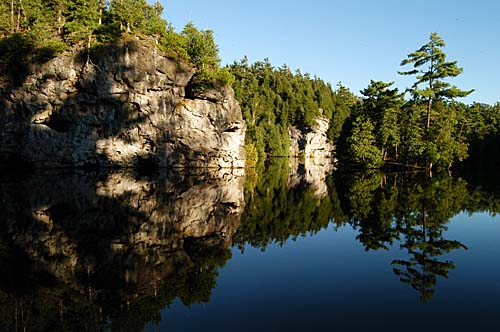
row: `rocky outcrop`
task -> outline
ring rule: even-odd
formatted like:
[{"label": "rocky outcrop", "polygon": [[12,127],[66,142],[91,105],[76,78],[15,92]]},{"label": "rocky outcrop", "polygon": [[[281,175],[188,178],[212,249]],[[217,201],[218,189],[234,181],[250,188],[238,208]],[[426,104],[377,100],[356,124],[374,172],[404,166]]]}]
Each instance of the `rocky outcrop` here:
[{"label": "rocky outcrop", "polygon": [[230,88],[221,88],[202,94],[185,93],[195,71],[191,66],[170,59],[157,50],[155,46],[146,41],[132,40],[110,45],[96,50],[88,57],[85,51],[74,49],[40,66],[31,66],[29,73],[17,85],[7,79],[6,69],[0,70],[0,160],[20,160],[39,167],[78,166],[91,165],[128,167],[144,164],[165,167],[244,167],[245,158],[243,146],[244,142],[245,126],[239,106]]},{"label": "rocky outcrop", "polygon": [[321,199],[325,197],[328,193],[328,189],[326,183],[326,177],[334,170],[336,161],[334,157],[335,146],[328,141],[327,134],[329,126],[329,120],[325,117],[321,116],[316,119],[316,124],[310,128],[305,128],[289,127],[289,132],[291,144],[290,149],[288,188],[292,188],[301,183],[306,183],[313,191],[316,198]]},{"label": "rocky outcrop", "polygon": [[290,157],[297,157],[321,159],[332,159],[335,148],[332,143],[328,142],[327,133],[329,126],[329,120],[325,117],[321,116],[316,119],[316,123],[312,127],[302,128],[298,128],[293,126],[289,127],[289,134],[291,142],[289,151]]}]

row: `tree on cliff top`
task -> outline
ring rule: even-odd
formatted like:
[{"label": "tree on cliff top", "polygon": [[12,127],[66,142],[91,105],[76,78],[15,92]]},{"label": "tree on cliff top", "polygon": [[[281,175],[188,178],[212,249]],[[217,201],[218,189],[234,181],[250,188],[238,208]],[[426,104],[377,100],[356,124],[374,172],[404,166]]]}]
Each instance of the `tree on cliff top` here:
[{"label": "tree on cliff top", "polygon": [[214,68],[219,66],[220,60],[218,56],[218,48],[214,40],[213,31],[211,30],[198,30],[192,22],[188,22],[181,33],[185,40],[187,52],[194,64],[201,68]]},{"label": "tree on cliff top", "polygon": [[198,30],[192,22],[188,22],[184,28],[181,34],[184,43],[184,47],[191,61],[197,68],[197,72],[194,78],[192,87],[194,91],[202,92],[213,86],[219,85],[221,86],[230,85],[234,82],[234,77],[227,68],[219,68],[220,60],[218,53],[218,48],[215,42],[212,30]]}]

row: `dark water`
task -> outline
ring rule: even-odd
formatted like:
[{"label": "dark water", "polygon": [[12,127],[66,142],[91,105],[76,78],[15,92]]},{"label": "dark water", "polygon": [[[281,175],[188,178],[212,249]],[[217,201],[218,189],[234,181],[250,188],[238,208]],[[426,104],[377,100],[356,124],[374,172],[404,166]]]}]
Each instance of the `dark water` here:
[{"label": "dark water", "polygon": [[500,188],[494,175],[490,178],[460,174],[393,174],[375,173],[353,174],[328,173],[319,166],[307,165],[290,171],[287,160],[275,160],[244,177],[229,173],[187,175],[176,173],[142,176],[121,171],[103,173],[63,172],[0,177],[0,202],[2,212],[0,234],[0,331],[423,331],[500,331],[500,219],[494,214],[500,211]]}]

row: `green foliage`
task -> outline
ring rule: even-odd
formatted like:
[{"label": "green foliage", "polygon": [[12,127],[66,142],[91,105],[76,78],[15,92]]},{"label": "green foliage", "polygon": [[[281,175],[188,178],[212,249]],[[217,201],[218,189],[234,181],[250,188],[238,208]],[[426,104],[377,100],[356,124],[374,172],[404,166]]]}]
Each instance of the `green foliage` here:
[{"label": "green foliage", "polygon": [[358,117],[354,122],[351,136],[347,140],[348,147],[351,160],[356,163],[368,168],[376,168],[381,166],[383,162],[381,153],[376,146],[376,138],[374,132],[374,126],[369,118]]},{"label": "green foliage", "polygon": [[74,42],[77,42],[81,40],[89,40],[99,25],[99,21],[101,4],[100,0],[68,0],[68,15],[65,28],[68,34],[68,38]]},{"label": "green foliage", "polygon": [[413,69],[399,74],[406,75],[416,75],[416,80],[410,90],[412,98],[405,102],[397,89],[390,89],[393,83],[388,83],[372,80],[367,88],[361,91],[364,98],[360,104],[355,107],[351,119],[346,123],[352,123],[341,133],[340,141],[346,140],[348,153],[343,156],[354,162],[364,164],[367,168],[383,165],[375,157],[374,147],[378,148],[382,161],[389,161],[394,164],[414,167],[439,168],[450,168],[454,162],[463,160],[467,157],[469,125],[474,125],[479,128],[477,113],[472,113],[475,119],[468,120],[467,108],[453,101],[454,98],[468,96],[473,90],[463,91],[445,81],[446,79],[458,76],[462,71],[455,62],[447,62],[445,54],[442,49],[445,45],[443,40],[434,32],[430,37],[430,41],[414,52],[409,54],[407,59],[403,60],[401,65],[413,64]]},{"label": "green foliage", "polygon": [[162,36],[166,34],[167,28],[167,22],[161,18],[163,14],[164,9],[160,2],[156,1],[153,6],[145,5],[143,6],[144,18],[138,28],[141,32],[147,35],[153,35]]},{"label": "green foliage", "polygon": [[181,34],[184,37],[186,50],[191,60],[198,68],[209,69],[217,68],[220,62],[218,55],[218,48],[214,40],[213,31],[211,30],[198,30],[191,21],[184,28]]},{"label": "green foliage", "polygon": [[165,32],[162,36],[159,41],[159,48],[164,52],[170,57],[179,61],[186,63],[190,62],[190,58],[187,52],[185,45],[185,41],[184,37],[180,34],[176,33],[171,25],[168,25]]},{"label": "green foliage", "polygon": [[34,60],[39,63],[43,63],[49,60],[54,58],[61,53],[67,49],[67,44],[59,40],[55,39],[53,40],[49,40],[41,47],[35,50]]},{"label": "green foliage", "polygon": [[247,57],[233,64],[229,67],[235,78],[234,88],[236,97],[240,104],[247,127],[246,142],[254,145],[260,155],[288,156],[289,152],[289,142],[288,127],[292,125],[302,129],[313,126],[317,117],[322,115],[329,119],[330,123],[341,128],[350,111],[351,101],[356,99],[346,88],[339,88],[339,91],[333,91],[331,85],[316,77],[312,78],[309,74],[303,74],[298,71],[294,74],[286,65],[279,68],[274,68],[267,59],[249,65]]},{"label": "green foliage", "polygon": [[193,79],[191,88],[195,93],[204,92],[213,87],[218,87],[231,86],[234,81],[234,77],[228,68],[219,68],[220,60],[218,54],[218,48],[214,40],[213,31],[209,30],[198,30],[191,21],[184,28],[180,36],[183,39],[173,40],[174,46],[177,41],[182,47],[192,63],[197,67],[197,71]]},{"label": "green foliage", "polygon": [[[458,97],[465,97],[475,90],[463,91],[443,80],[447,78],[455,77],[462,73],[463,69],[457,66],[457,62],[446,62],[446,55],[442,49],[445,45],[445,41],[434,32],[429,36],[429,42],[416,51],[409,54],[407,58],[401,62],[401,66],[412,64],[414,69],[408,71],[398,72],[402,75],[416,75],[416,80],[410,91],[415,99],[423,98],[431,104],[435,100],[443,98],[452,99]],[[425,85],[422,89],[418,86]],[[428,122],[427,127],[430,127]]]},{"label": "green foliage", "polygon": [[0,36],[4,36],[8,34],[12,31],[13,27],[11,23],[10,7],[8,2],[4,0],[0,0]]},{"label": "green foliage", "polygon": [[250,143],[249,144],[245,144],[246,161],[246,165],[249,167],[255,167],[256,164],[258,160],[258,153],[256,148],[254,144]]},{"label": "green foliage", "polygon": [[[454,161],[463,159],[466,154],[466,143],[460,141],[456,134],[456,119],[460,116],[455,109],[444,104],[443,101],[466,96],[473,92],[473,90],[463,91],[445,81],[445,79],[455,77],[462,73],[462,68],[458,67],[456,62],[446,62],[446,55],[442,49],[445,45],[443,39],[436,33],[432,33],[429,38],[429,42],[416,51],[409,54],[407,58],[401,62],[402,66],[412,64],[414,68],[410,71],[398,72],[403,75],[416,75],[416,80],[410,91],[413,97],[412,102],[417,109],[421,109],[423,100],[426,104],[425,127],[424,137],[422,161],[430,168],[434,165],[450,167]],[[451,125],[446,123],[451,120]]]},{"label": "green foliage", "polygon": [[337,86],[338,87],[333,97],[333,110],[332,114],[330,118],[329,129],[327,134],[330,141],[337,142],[340,138],[345,125],[347,120],[351,115],[352,111],[357,103],[357,99],[347,87],[345,87],[339,82]]},{"label": "green foliage", "polygon": [[[9,51],[0,55],[3,63],[9,64],[16,52],[16,48],[24,50],[22,70],[27,71],[31,62],[45,62],[56,56],[73,44],[84,44],[89,49],[101,43],[117,42],[125,32],[149,36],[151,41],[155,41],[159,48],[172,58],[181,62],[193,64],[197,69],[192,88],[198,91],[204,91],[213,87],[230,86],[235,80],[228,68],[219,68],[218,48],[211,30],[198,30],[192,23],[188,23],[181,34],[175,32],[172,26],[162,19],[163,7],[157,0],[152,6],[144,0],[31,0],[27,2],[13,1],[15,15],[10,12],[10,4],[4,0],[0,2],[0,38],[4,38],[3,49],[12,44]],[[31,45],[28,53],[25,47],[26,43]]]},{"label": "green foliage", "polygon": [[234,81],[234,77],[228,69],[229,68],[220,68],[217,67],[213,68],[203,68],[199,70],[193,78],[192,83],[192,89],[196,92],[204,92],[213,87],[218,87],[231,86]]}]

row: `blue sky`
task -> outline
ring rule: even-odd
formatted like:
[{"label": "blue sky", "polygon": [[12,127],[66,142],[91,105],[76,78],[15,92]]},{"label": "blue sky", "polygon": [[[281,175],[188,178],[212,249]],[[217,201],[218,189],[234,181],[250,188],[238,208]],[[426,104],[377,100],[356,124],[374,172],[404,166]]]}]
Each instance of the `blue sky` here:
[{"label": "blue sky", "polygon": [[426,42],[431,32],[438,32],[447,44],[445,51],[449,60],[456,60],[465,72],[450,82],[463,89],[476,89],[475,93],[463,100],[466,104],[474,101],[492,103],[500,102],[500,1],[490,0],[461,1],[441,0],[400,1],[394,0],[312,0],[308,1],[248,0],[160,0],[165,8],[164,16],[179,32],[187,22],[193,21],[198,28],[214,30],[223,64],[230,63],[247,55],[252,62],[269,58],[272,64],[278,67],[286,63],[289,67],[318,76],[334,85],[339,81],[356,93],[367,86],[371,79],[386,81],[396,81],[396,86],[403,89],[411,85],[411,78],[400,77],[396,72],[403,69],[398,65],[410,53]]}]

